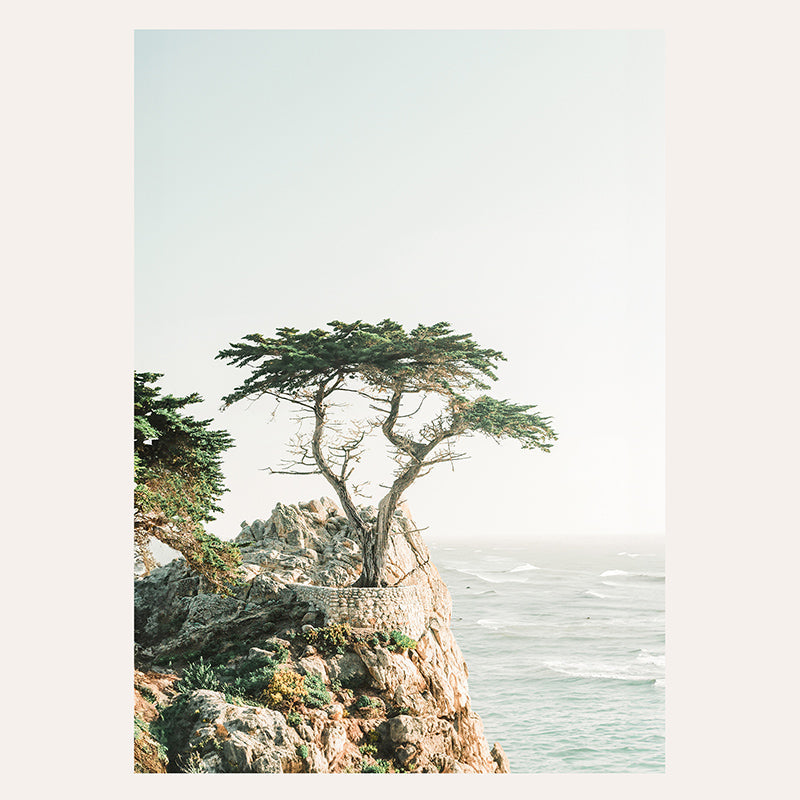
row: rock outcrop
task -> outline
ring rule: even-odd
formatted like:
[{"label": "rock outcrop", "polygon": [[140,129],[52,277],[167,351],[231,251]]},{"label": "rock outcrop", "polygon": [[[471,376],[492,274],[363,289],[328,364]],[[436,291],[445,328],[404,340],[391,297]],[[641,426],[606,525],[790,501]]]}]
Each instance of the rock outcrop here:
[{"label": "rock outcrop", "polygon": [[[332,501],[324,498],[295,506],[278,504],[269,519],[244,524],[235,541],[242,551],[245,580],[230,596],[216,594],[179,558],[135,581],[137,771],[187,772],[509,772],[508,761],[499,743],[490,750],[480,720],[470,707],[466,665],[450,630],[451,598],[406,507],[393,520],[388,558],[391,584],[415,589],[401,593],[418,599],[417,632],[367,624],[353,610],[353,589],[340,604],[319,601],[313,587],[349,587],[359,576],[361,564],[359,543],[346,518]],[[362,514],[374,517],[375,508],[363,508]]]}]

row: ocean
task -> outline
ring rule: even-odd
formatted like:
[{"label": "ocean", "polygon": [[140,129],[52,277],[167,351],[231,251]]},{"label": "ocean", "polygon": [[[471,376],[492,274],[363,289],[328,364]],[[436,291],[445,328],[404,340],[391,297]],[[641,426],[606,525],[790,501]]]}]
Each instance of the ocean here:
[{"label": "ocean", "polygon": [[481,716],[488,743],[500,742],[509,758],[512,773],[644,773],[665,771],[665,573],[663,536],[569,536],[520,539],[491,536],[481,542],[427,541],[433,560],[454,597],[452,629],[469,669],[469,688],[473,709]]}]

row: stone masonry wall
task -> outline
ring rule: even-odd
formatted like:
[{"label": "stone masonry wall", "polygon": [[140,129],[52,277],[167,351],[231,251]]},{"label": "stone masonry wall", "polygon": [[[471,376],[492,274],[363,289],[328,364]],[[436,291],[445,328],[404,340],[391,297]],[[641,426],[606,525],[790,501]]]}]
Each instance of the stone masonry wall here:
[{"label": "stone masonry wall", "polygon": [[290,585],[300,599],[309,603],[324,614],[326,625],[346,623],[352,627],[382,630],[399,630],[413,638],[419,638],[425,631],[428,621],[420,595],[419,587],[415,585],[383,588],[339,587],[315,586],[295,583]]}]

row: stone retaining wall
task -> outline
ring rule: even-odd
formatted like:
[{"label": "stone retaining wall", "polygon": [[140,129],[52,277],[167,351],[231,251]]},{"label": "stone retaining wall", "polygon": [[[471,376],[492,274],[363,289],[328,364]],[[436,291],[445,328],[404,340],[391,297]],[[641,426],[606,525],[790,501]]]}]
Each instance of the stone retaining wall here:
[{"label": "stone retaining wall", "polygon": [[346,623],[353,627],[381,630],[399,630],[413,638],[419,638],[425,630],[428,622],[417,585],[380,588],[339,587],[316,586],[304,584],[289,584],[300,599],[307,602],[325,615],[325,625]]}]

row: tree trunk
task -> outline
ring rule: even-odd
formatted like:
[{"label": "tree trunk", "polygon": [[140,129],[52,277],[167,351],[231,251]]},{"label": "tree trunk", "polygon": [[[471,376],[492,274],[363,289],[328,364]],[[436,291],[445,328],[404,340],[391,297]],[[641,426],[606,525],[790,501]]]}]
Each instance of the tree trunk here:
[{"label": "tree trunk", "polygon": [[378,516],[371,530],[364,531],[362,535],[362,573],[354,585],[362,587],[382,587],[387,585],[387,579],[384,573],[389,542],[389,534],[391,522],[391,514],[397,503],[391,504],[389,498],[385,497],[379,502]]}]

